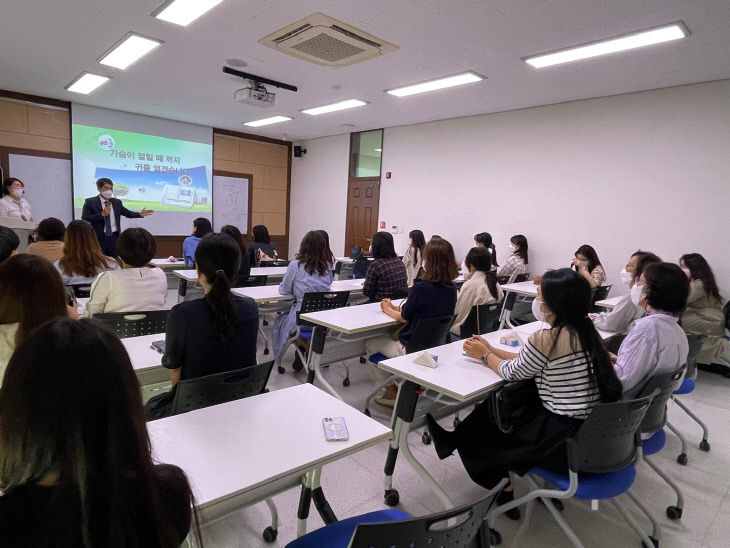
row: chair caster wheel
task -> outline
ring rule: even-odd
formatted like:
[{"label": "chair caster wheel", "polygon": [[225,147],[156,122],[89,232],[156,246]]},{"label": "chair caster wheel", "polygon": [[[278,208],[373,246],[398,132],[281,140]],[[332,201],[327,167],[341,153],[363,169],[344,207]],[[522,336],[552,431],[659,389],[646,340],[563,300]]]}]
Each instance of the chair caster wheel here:
[{"label": "chair caster wheel", "polygon": [[688,459],[687,460],[687,455],[683,453],[678,456],[676,460],[681,465],[687,465]]},{"label": "chair caster wheel", "polygon": [[682,515],[682,508],[680,508],[676,506],[669,506],[666,510],[667,517],[670,519],[675,520],[681,519]]},{"label": "chair caster wheel", "polygon": [[[652,542],[653,547],[657,548],[658,548],[659,545],[659,541],[653,537],[650,536],[649,538]],[[652,547],[648,547],[645,542],[642,542],[642,546],[645,548],[652,548]]]},{"label": "chair caster wheel", "polygon": [[342,382],[343,387],[347,387],[350,386],[350,380],[349,378],[345,378]]},{"label": "chair caster wheel", "polygon": [[276,539],[278,534],[278,530],[274,529],[270,526],[264,530],[262,535],[265,542],[270,543],[274,542]]},{"label": "chair caster wheel", "polygon": [[459,418],[454,418],[453,423],[453,427],[456,428],[460,423],[461,422]]},{"label": "chair caster wheel", "polygon": [[370,412],[369,408],[367,408],[364,410],[364,414],[369,417],[371,416],[371,412]]},{"label": "chair caster wheel", "polygon": [[263,352],[264,355],[268,355],[269,353],[269,349],[267,348],[265,348]]},{"label": "chair caster wheel", "polygon": [[428,431],[424,431],[422,435],[422,443],[425,445],[430,445],[432,441],[432,437]]},{"label": "chair caster wheel", "polygon": [[496,546],[500,544],[501,544],[502,540],[501,534],[496,530],[494,529],[490,529],[489,532],[489,545],[492,546]]},{"label": "chair caster wheel", "polygon": [[264,325],[262,326],[268,326],[269,324],[267,320],[263,320],[262,324]]},{"label": "chair caster wheel", "polygon": [[364,356],[360,356],[359,361],[361,364],[365,364],[367,361],[367,360]]},{"label": "chair caster wheel", "polygon": [[277,369],[278,373],[280,374],[284,374],[285,372],[285,368],[281,366],[280,365]]},{"label": "chair caster wheel", "polygon": [[399,502],[399,492],[395,489],[390,489],[385,491],[385,497],[384,495],[385,504],[389,506],[396,506]]},{"label": "chair caster wheel", "polygon": [[700,443],[699,445],[699,449],[705,452],[709,452],[710,450],[710,446],[709,442],[705,439],[703,439]]}]

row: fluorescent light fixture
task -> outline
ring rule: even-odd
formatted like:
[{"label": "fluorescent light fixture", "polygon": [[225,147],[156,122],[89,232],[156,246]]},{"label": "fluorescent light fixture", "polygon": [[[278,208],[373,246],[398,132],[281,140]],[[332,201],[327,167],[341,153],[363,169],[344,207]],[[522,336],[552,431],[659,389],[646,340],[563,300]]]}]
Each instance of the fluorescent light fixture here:
[{"label": "fluorescent light fixture", "polygon": [[156,18],[170,22],[182,26],[187,26],[208,11],[222,2],[224,0],[174,0],[166,2],[152,14]]},{"label": "fluorescent light fixture", "polygon": [[84,72],[67,86],[64,88],[69,91],[84,94],[88,94],[109,80],[110,78],[86,72]]},{"label": "fluorescent light fixture", "polygon": [[252,127],[258,127],[278,123],[288,121],[292,119],[292,118],[285,116],[276,116],[267,118],[255,121],[247,122],[244,125]]},{"label": "fluorescent light fixture", "polygon": [[690,34],[682,22],[668,25],[596,42],[546,54],[524,58],[524,61],[536,68],[540,68],[613,53],[684,38]]},{"label": "fluorescent light fixture", "polygon": [[99,59],[99,63],[105,65],[117,68],[123,70],[160,45],[161,41],[149,38],[134,33],[130,33]]},{"label": "fluorescent light fixture", "polygon": [[456,75],[394,89],[386,90],[389,94],[401,97],[457,86],[480,81],[485,78],[472,72],[465,73]]},{"label": "fluorescent light fixture", "polygon": [[382,152],[382,148],[374,148],[376,149],[372,149],[376,152]]},{"label": "fluorescent light fixture", "polygon": [[312,108],[303,110],[300,112],[310,115],[318,115],[353,108],[366,105],[367,102],[356,99],[351,99],[327,105]]}]

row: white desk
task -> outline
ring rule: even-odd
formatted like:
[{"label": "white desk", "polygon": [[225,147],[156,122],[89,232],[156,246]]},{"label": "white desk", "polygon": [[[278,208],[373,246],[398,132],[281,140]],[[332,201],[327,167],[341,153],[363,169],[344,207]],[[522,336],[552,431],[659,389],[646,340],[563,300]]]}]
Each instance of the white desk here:
[{"label": "white desk", "polygon": [[169,373],[161,364],[162,355],[155,349],[151,347],[152,342],[156,341],[165,340],[165,333],[146,335],[136,337],[122,338],[121,341],[128,353],[134,370],[138,378],[140,385],[144,386],[155,383],[169,380]]},{"label": "white desk", "polygon": [[[303,484],[298,519],[298,534],[305,532],[310,493],[318,504],[323,501],[329,510],[319,487],[319,476],[322,466],[389,439],[391,430],[311,385],[303,384],[151,422],[147,426],[156,461],[177,465],[185,471],[191,484],[203,522],[209,523],[243,507]],[[323,434],[322,417],[344,416],[350,436],[349,442],[327,442]],[[330,510],[324,518],[326,523],[334,518]],[[284,412],[295,408],[295,413]]]},{"label": "white desk", "polygon": [[[547,329],[551,326],[545,322],[539,321],[535,321],[523,325],[519,325],[511,329],[512,330],[517,332],[525,337],[525,339],[537,331],[543,329]],[[616,335],[615,333],[602,330],[596,329],[600,337],[605,341]]]},{"label": "white desk", "polygon": [[184,269],[188,268],[183,258],[179,258],[174,262],[170,261],[170,260],[166,258],[164,259],[151,259],[150,263],[165,270]]},{"label": "white desk", "polygon": [[595,305],[609,310],[614,308],[623,297],[624,296],[618,296],[614,297],[596,301]]},{"label": "white desk", "polygon": [[512,283],[500,285],[505,293],[515,293],[519,295],[531,297],[536,297],[538,285],[529,279],[528,281]]},{"label": "white desk", "polygon": [[[232,288],[232,292],[236,295],[249,297],[258,303],[263,303],[281,301],[291,301],[294,297],[291,295],[280,295],[278,285],[261,286],[236,288]],[[334,280],[330,286],[330,291],[349,291],[352,293],[362,293],[363,286],[361,280]]]},{"label": "white desk", "polygon": [[[188,282],[196,283],[198,280],[198,274],[196,269],[182,269],[180,270],[176,270],[172,273],[177,277],[180,278],[178,295],[179,293],[179,298],[185,296]],[[255,267],[250,270],[250,276],[267,275],[267,285],[271,280],[275,280],[276,284],[278,284],[278,280],[283,277],[288,267]],[[271,285],[270,287],[275,287],[275,285]]]}]

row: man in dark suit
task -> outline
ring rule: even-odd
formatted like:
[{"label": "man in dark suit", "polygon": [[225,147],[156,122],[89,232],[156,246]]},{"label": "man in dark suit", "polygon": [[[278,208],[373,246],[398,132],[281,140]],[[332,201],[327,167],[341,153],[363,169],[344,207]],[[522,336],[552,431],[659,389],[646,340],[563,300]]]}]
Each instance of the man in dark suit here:
[{"label": "man in dark suit", "polygon": [[112,197],[113,189],[113,182],[108,178],[100,178],[95,182],[99,191],[99,196],[87,198],[82,209],[82,219],[88,221],[93,226],[102,250],[103,254],[112,257],[116,257],[116,244],[120,231],[120,219],[122,215],[128,218],[139,218],[149,216],[155,211],[144,209],[139,213],[128,210],[124,207],[121,200]]}]

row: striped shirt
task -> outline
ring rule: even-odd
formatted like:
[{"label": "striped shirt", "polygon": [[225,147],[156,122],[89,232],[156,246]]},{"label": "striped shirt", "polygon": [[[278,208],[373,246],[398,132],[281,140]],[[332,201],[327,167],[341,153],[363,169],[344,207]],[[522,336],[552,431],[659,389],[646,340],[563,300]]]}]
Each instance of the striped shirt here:
[{"label": "striped shirt", "polygon": [[499,271],[498,274],[500,276],[508,276],[514,273],[518,274],[517,275],[526,273],[527,268],[523,259],[519,255],[515,254],[511,254],[508,258],[506,262]]},{"label": "striped shirt", "polygon": [[499,367],[499,373],[505,380],[522,380],[534,378],[543,405],[547,410],[556,414],[579,418],[587,417],[592,407],[600,402],[600,393],[595,380],[589,373],[589,361],[585,353],[572,347],[570,334],[566,328],[561,330],[553,350],[553,342],[557,328],[538,331],[531,336],[516,358],[502,362]]}]

